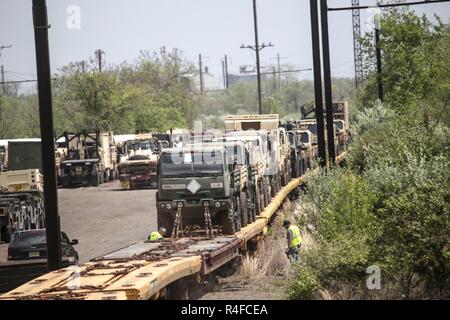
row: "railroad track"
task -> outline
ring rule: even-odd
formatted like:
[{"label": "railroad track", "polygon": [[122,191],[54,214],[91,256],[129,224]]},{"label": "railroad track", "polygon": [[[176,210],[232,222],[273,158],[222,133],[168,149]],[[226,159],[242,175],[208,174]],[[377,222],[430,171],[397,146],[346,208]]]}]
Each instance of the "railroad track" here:
[{"label": "railroad track", "polygon": [[[201,283],[223,269],[250,246],[261,239],[267,233],[267,226],[269,222],[291,192],[302,183],[303,176],[292,180],[277,193],[269,204],[257,217],[256,221],[248,225],[232,236],[219,235],[213,238],[193,237],[174,240],[167,239],[161,242],[139,242],[90,261],[80,266],[72,266],[48,273],[25,284],[1,296],[0,300],[23,299],[43,300],[52,299],[105,300],[146,300],[164,298],[189,298],[185,294],[190,283]],[[337,157],[337,162],[341,162],[346,157],[344,153]]]}]

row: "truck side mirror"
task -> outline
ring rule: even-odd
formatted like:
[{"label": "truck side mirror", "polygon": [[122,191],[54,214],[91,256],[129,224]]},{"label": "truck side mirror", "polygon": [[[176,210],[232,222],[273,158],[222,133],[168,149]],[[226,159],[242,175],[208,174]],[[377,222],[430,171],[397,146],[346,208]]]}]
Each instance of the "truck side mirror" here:
[{"label": "truck side mirror", "polygon": [[70,245],[76,245],[80,242],[76,239],[73,239],[70,241]]}]

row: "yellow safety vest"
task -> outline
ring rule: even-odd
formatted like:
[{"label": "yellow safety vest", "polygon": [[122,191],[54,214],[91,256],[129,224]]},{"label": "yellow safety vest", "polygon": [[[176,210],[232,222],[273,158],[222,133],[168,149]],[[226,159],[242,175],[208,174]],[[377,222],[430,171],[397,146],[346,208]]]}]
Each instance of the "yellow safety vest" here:
[{"label": "yellow safety vest", "polygon": [[291,231],[291,238],[290,247],[293,248],[299,246],[302,241],[302,239],[300,231],[298,227],[294,225],[292,225],[287,229]]},{"label": "yellow safety vest", "polygon": [[152,232],[149,237],[148,240],[153,241],[157,241],[163,238],[159,232],[155,231],[156,232]]}]

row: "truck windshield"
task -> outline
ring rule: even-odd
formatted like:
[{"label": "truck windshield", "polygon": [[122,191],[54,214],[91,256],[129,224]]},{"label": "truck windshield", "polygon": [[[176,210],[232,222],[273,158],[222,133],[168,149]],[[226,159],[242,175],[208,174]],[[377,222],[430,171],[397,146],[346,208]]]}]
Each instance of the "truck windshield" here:
[{"label": "truck windshield", "polygon": [[301,142],[304,143],[309,143],[309,136],[306,132],[302,132],[301,135]]},{"label": "truck windshield", "polygon": [[338,130],[343,130],[343,123],[339,121],[338,121],[334,123]]},{"label": "truck windshield", "polygon": [[313,135],[317,135],[317,124],[313,123],[315,124],[310,124],[308,125],[308,129]]},{"label": "truck windshield", "polygon": [[243,153],[241,147],[237,145],[233,145],[231,144],[226,146],[227,154],[226,152],[227,158],[227,160],[228,164],[233,165],[236,161],[236,164],[241,165],[245,164],[245,161]]},{"label": "truck windshield", "polygon": [[289,137],[289,141],[291,145],[294,145],[295,143],[295,134],[292,132],[290,132],[288,133]]},{"label": "truck windshield", "polygon": [[161,158],[162,162],[161,172],[162,176],[172,176],[170,177],[179,176],[194,176],[223,175],[223,162],[222,153],[217,151],[211,151],[209,152],[196,152],[164,153]]},{"label": "truck windshield", "polygon": [[157,149],[157,145],[156,141],[150,140],[144,140],[146,141],[142,141],[132,142],[128,143],[128,150],[135,150],[133,151],[142,150],[149,150],[154,151]]}]

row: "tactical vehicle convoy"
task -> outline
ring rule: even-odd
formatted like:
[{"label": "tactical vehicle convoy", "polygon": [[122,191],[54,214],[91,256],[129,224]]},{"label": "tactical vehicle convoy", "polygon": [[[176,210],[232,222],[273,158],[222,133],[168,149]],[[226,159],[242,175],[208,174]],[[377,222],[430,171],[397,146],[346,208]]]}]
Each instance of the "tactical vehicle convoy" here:
[{"label": "tactical vehicle convoy", "polygon": [[241,228],[242,214],[239,209],[241,200],[239,199],[240,189],[240,178],[234,175],[241,170],[231,171],[226,148],[204,144],[200,146],[188,146],[182,149],[175,148],[162,150],[159,162],[159,185],[156,197],[158,227],[163,227],[167,229],[167,235],[176,237],[183,232],[185,226],[191,227],[196,226],[204,226],[208,236],[213,234],[213,225],[220,226],[224,234],[233,234]]},{"label": "tactical vehicle convoy", "polygon": [[279,114],[267,114],[265,115],[234,115],[225,117],[225,127],[227,131],[236,131],[243,130],[257,134],[264,138],[267,145],[267,151],[270,157],[269,165],[267,169],[267,173],[270,182],[271,196],[273,196],[279,191],[281,187],[287,184],[291,177],[290,150],[289,141],[284,128],[280,127]]},{"label": "tactical vehicle convoy", "polygon": [[59,144],[59,148],[66,148],[64,160],[60,162],[60,169],[59,178],[63,187],[84,186],[88,185],[93,186],[97,186],[106,181],[112,180],[117,178],[117,153],[113,138],[112,132],[106,133],[101,133],[98,131],[89,134],[85,131],[76,134],[65,132],[57,141],[64,137],[64,142]]},{"label": "tactical vehicle convoy", "polygon": [[134,139],[125,143],[125,155],[122,155],[119,165],[119,178],[122,188],[127,190],[146,187],[157,187],[158,182],[157,177],[157,168],[160,149],[161,149],[160,144],[157,139],[150,134],[137,134]]}]

